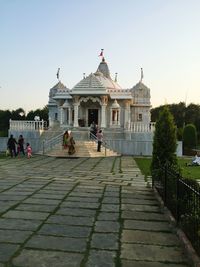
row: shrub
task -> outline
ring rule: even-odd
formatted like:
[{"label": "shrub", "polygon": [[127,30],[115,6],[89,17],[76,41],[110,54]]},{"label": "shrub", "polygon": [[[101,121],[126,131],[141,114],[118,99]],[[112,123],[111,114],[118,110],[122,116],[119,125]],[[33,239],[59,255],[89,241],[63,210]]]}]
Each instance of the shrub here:
[{"label": "shrub", "polygon": [[194,124],[188,124],[184,127],[183,134],[183,143],[184,151],[189,150],[196,148],[197,144],[197,133],[196,128]]},{"label": "shrub", "polygon": [[166,106],[159,112],[159,117],[156,123],[153,144],[153,154],[152,158],[151,171],[155,170],[155,169],[159,168],[159,165],[163,166],[167,163],[171,165],[177,165],[176,147],[177,147],[176,131],[176,127],[174,123],[173,117],[168,108]]}]

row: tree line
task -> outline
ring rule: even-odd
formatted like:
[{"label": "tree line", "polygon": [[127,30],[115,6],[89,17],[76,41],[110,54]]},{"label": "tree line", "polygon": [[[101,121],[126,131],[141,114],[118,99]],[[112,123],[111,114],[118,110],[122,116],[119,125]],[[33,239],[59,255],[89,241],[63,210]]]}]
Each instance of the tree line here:
[{"label": "tree line", "polygon": [[44,119],[42,120],[48,121],[48,108],[46,105],[44,108],[40,109],[33,110],[29,111],[26,115],[26,113],[23,108],[19,108],[15,110],[9,111],[11,110],[0,110],[0,136],[8,136],[9,122],[10,118],[12,120],[34,120],[35,116],[39,116],[41,120]]},{"label": "tree line", "polygon": [[194,104],[192,103],[187,106],[184,102],[181,102],[177,104],[172,104],[164,105],[151,109],[151,121],[155,122],[156,121],[158,120],[160,111],[162,110],[164,106],[167,106],[170,112],[173,116],[174,118],[174,122],[177,128],[177,139],[182,141],[183,137],[183,131],[186,125],[191,124],[195,126],[197,133],[198,142],[200,142],[200,105]]}]

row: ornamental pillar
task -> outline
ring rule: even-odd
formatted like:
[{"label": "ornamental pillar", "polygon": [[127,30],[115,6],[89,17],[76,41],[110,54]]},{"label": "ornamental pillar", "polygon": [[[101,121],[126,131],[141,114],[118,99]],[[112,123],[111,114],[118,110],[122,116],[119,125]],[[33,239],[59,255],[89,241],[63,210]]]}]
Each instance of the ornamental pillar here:
[{"label": "ornamental pillar", "polygon": [[105,128],[106,126],[106,106],[104,103],[101,107],[101,128]]},{"label": "ornamental pillar", "polygon": [[124,120],[124,128],[129,128],[130,126],[130,105],[129,101],[126,101],[125,104]]},{"label": "ornamental pillar", "polygon": [[71,125],[72,121],[71,107],[69,107],[68,110],[68,125]]},{"label": "ornamental pillar", "polygon": [[60,125],[64,124],[63,123],[63,109],[64,108],[60,107]]},{"label": "ornamental pillar", "polygon": [[104,128],[106,127],[106,108],[108,101],[108,97],[106,96],[101,96],[101,127]]},{"label": "ornamental pillar", "polygon": [[79,126],[78,121],[78,104],[74,104],[74,125],[72,126],[77,127]]},{"label": "ornamental pillar", "polygon": [[74,102],[73,106],[74,104],[74,125],[72,126],[77,127],[79,126],[78,122],[78,118],[79,104],[79,96],[74,96],[73,98]]}]

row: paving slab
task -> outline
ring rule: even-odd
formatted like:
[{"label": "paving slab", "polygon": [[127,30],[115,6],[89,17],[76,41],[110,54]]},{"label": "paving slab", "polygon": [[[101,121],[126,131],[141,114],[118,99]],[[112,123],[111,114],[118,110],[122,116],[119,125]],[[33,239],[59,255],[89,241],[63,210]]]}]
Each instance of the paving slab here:
[{"label": "paving slab", "polygon": [[91,231],[91,227],[81,226],[73,226],[57,224],[44,224],[41,228],[38,233],[40,234],[47,235],[64,236],[77,238],[76,237],[84,238],[88,237]]},{"label": "paving slab", "polygon": [[21,254],[15,258],[14,258],[13,262],[16,266],[25,267],[40,267],[38,266],[47,267],[68,267],[66,266],[75,267],[79,267],[84,255],[79,253],[70,253],[66,252],[50,251],[52,252],[47,251],[33,250],[29,250],[23,249],[25,250],[22,250]]},{"label": "paving slab", "polygon": [[49,223],[60,224],[67,225],[84,226],[92,226],[94,222],[94,218],[92,217],[82,217],[74,216],[56,215],[51,215],[46,222]]},{"label": "paving slab", "polygon": [[171,227],[169,223],[170,222],[162,222],[150,221],[132,220],[126,220],[125,218],[124,223],[124,228],[127,229],[147,230],[150,231],[166,232],[170,232],[172,228]]},{"label": "paving slab", "polygon": [[86,263],[86,267],[115,267],[116,252],[115,251],[109,252],[111,251],[101,250],[92,250],[91,248],[87,264]]},{"label": "paving slab", "polygon": [[13,244],[4,243],[0,243],[0,261],[3,262],[7,262],[15,253],[19,248],[19,245]]},{"label": "paving slab", "polygon": [[77,252],[81,253],[85,252],[86,248],[86,239],[80,238],[59,237],[55,236],[48,236],[40,235],[36,235],[30,239],[25,246],[27,248],[31,248],[49,250],[56,250],[73,252]]},{"label": "paving slab", "polygon": [[123,230],[122,233],[121,243],[134,243],[159,245],[168,246],[175,246],[179,245],[179,241],[177,237],[177,236],[172,233],[154,232],[150,231],[130,230]]},{"label": "paving slab", "polygon": [[119,222],[113,221],[96,221],[94,231],[97,232],[101,232],[114,233],[118,233],[120,228],[120,226]]},{"label": "paving slab", "polygon": [[38,220],[42,220],[46,219],[49,215],[49,213],[45,212],[23,211],[13,210],[11,210],[7,212],[3,215],[3,218],[8,218],[25,219]]},{"label": "paving slab", "polygon": [[123,267],[185,267],[188,265],[178,264],[169,264],[168,262],[166,263],[157,262],[141,261],[122,260],[121,265]]},{"label": "paving slab", "polygon": [[0,242],[9,243],[24,243],[25,240],[31,235],[32,235],[33,232],[29,231],[9,230],[11,229],[7,230],[3,229],[5,230],[0,230]]},{"label": "paving slab", "polygon": [[106,250],[104,249],[111,250],[117,250],[118,248],[118,236],[117,234],[107,233],[106,234],[102,233],[94,233],[92,237],[91,246],[92,248],[101,249]]},{"label": "paving slab", "polygon": [[179,247],[175,247],[159,246],[155,245],[131,244],[122,244],[121,259],[127,259],[139,261],[153,261],[157,262],[174,263],[182,263],[186,260],[185,259],[182,249]]}]

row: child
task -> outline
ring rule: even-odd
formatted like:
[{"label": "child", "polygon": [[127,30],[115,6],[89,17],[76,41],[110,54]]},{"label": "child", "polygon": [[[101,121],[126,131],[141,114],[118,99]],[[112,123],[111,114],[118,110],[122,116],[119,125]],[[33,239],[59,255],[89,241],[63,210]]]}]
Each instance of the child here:
[{"label": "child", "polygon": [[29,160],[32,156],[32,149],[29,143],[26,144],[27,157]]}]

